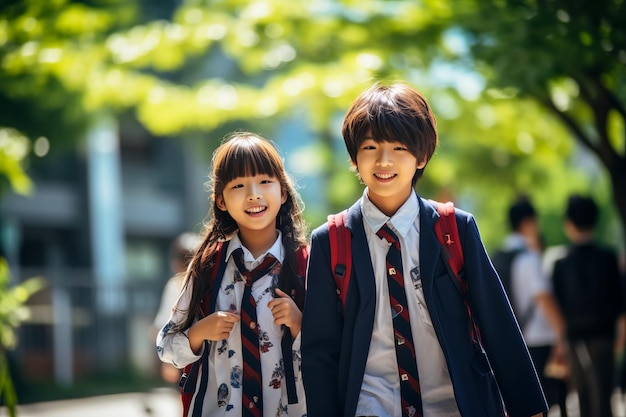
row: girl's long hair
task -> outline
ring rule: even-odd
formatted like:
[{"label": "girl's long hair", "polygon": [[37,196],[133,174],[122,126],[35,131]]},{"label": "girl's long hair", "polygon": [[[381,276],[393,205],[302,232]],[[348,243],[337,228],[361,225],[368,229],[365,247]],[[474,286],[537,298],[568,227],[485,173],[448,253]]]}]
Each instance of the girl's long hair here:
[{"label": "girl's long hair", "polygon": [[297,268],[296,252],[307,244],[307,228],[302,216],[302,202],[291,180],[285,170],[283,161],[272,143],[260,136],[249,132],[237,132],[228,136],[214,152],[212,162],[212,173],[208,184],[212,187],[211,206],[208,216],[209,221],[205,225],[204,237],[190,263],[184,286],[193,285],[193,289],[187,317],[180,329],[187,329],[192,325],[202,300],[210,290],[209,283],[210,269],[220,260],[215,259],[218,243],[225,240],[238,230],[238,226],[228,212],[220,210],[216,204],[216,197],[221,196],[226,184],[237,177],[261,175],[268,175],[278,179],[287,198],[280,208],[276,220],[276,227],[281,231],[284,250],[284,258],[278,280],[278,287],[293,297],[298,307],[302,309],[304,298],[304,277],[299,276]]}]

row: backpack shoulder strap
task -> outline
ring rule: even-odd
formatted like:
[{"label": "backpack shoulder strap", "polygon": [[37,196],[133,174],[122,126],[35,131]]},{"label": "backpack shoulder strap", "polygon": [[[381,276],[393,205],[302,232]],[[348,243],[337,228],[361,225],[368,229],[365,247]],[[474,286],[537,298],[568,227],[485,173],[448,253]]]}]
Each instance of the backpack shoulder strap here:
[{"label": "backpack shoulder strap", "polygon": [[436,206],[440,217],[435,226],[436,234],[442,248],[444,259],[449,266],[457,282],[465,293],[467,290],[465,281],[461,279],[460,273],[464,266],[464,257],[460,242],[454,207],[452,202],[443,203],[431,200]]},{"label": "backpack shoulder strap", "polygon": [[306,276],[308,264],[308,260],[310,249],[311,248],[307,245],[299,248],[296,253],[296,267],[298,274],[302,277],[303,281],[303,286],[306,281]]},{"label": "backpack shoulder strap", "polygon": [[332,214],[328,216],[328,223],[330,246],[332,271],[337,289],[337,293],[342,309],[346,301],[347,291],[350,278],[352,261],[351,240],[351,236],[350,231],[345,227],[346,210],[336,214]]},{"label": "backpack shoulder strap", "polygon": [[430,201],[435,205],[440,216],[439,220],[435,224],[435,231],[441,247],[443,259],[449,272],[453,277],[453,281],[461,293],[468,313],[471,338],[475,346],[481,346],[481,340],[480,331],[474,319],[467,297],[468,290],[466,281],[461,273],[464,267],[464,256],[460,241],[453,202],[442,203],[432,200]]},{"label": "backpack shoulder strap", "polygon": [[[292,349],[293,343],[293,339],[289,330],[283,325],[283,335],[281,341],[286,388],[288,400],[288,404],[294,404],[298,403],[298,398],[297,394],[295,377],[293,365],[293,354]],[[309,245],[298,248],[296,252],[296,269],[299,276],[302,280],[303,285],[306,281],[306,275],[308,263]]]},{"label": "backpack shoulder strap", "polygon": [[491,259],[493,265],[499,277],[501,283],[506,293],[515,316],[518,322],[520,329],[524,330],[534,313],[536,302],[529,303],[524,310],[519,310],[517,303],[515,301],[515,286],[513,280],[513,266],[517,256],[525,252],[525,248],[506,249],[502,248],[495,253]]},{"label": "backpack shoulder strap", "polygon": [[218,242],[217,245],[216,250],[208,276],[209,277],[208,290],[204,297],[199,309],[200,317],[204,317],[212,313],[209,310],[211,302],[213,298],[213,288],[220,272],[225,270],[225,265],[224,263],[227,250],[225,250],[228,246],[228,242]]},{"label": "backpack shoulder strap", "polygon": [[[181,377],[179,383],[181,399],[183,410],[183,415],[187,417],[196,388],[199,367],[203,363],[208,363],[208,342],[205,341],[203,354],[199,360],[185,366]],[[212,295],[212,291],[220,270],[224,270],[223,261],[226,253],[225,249],[228,245],[218,241],[213,263],[210,268],[209,275],[209,280],[208,293],[204,296],[204,301],[199,307],[198,312],[202,317],[211,313],[208,310]]]}]

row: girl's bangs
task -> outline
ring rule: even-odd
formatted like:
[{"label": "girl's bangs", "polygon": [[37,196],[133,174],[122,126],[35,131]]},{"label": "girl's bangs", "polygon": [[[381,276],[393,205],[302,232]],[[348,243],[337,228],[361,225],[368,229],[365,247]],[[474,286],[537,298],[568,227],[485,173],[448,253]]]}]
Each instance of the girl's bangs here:
[{"label": "girl's bangs", "polygon": [[276,157],[268,148],[272,145],[258,146],[258,142],[253,144],[242,142],[231,148],[222,160],[223,164],[222,171],[225,184],[226,183],[238,177],[242,177],[260,175],[268,175],[272,177],[279,177],[280,168],[277,164]]}]

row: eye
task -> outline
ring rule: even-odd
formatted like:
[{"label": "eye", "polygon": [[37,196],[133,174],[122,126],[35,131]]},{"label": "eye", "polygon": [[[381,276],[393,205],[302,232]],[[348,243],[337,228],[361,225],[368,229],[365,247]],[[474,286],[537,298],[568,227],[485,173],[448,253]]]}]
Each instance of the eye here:
[{"label": "eye", "polygon": [[398,146],[394,147],[394,150],[403,151],[407,151],[408,149],[407,147],[403,146]]},{"label": "eye", "polygon": [[235,184],[231,187],[232,189],[243,188],[244,186],[243,184],[237,183],[239,184]]},{"label": "eye", "polygon": [[378,143],[371,139],[365,139],[361,144],[360,150],[373,150],[377,148],[378,147]]},{"label": "eye", "polygon": [[259,183],[264,184],[269,184],[273,182],[271,179],[264,179]]}]

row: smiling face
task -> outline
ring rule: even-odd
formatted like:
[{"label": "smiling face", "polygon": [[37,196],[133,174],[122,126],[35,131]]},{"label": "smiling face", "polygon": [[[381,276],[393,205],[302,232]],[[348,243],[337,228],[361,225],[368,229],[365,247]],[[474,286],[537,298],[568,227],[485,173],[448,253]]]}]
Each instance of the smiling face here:
[{"label": "smiling face", "polygon": [[283,191],[280,183],[277,179],[266,174],[237,177],[225,184],[222,194],[216,197],[215,202],[219,209],[228,213],[238,225],[240,237],[243,241],[252,234],[256,236],[263,235],[276,237],[276,218],[281,206],[286,200],[286,195]]},{"label": "smiling face", "polygon": [[231,136],[217,148],[213,155],[213,165],[211,178],[213,206],[211,210],[212,217],[222,238],[226,238],[238,230],[241,241],[251,252],[255,248],[266,250],[276,239],[277,217],[289,216],[298,220],[299,212],[294,201],[295,192],[285,171],[280,155],[270,142],[257,135],[241,131]]},{"label": "smiling face", "polygon": [[392,216],[402,204],[406,201],[413,189],[413,179],[417,170],[422,168],[426,165],[426,161],[419,162],[406,146],[399,142],[376,141],[370,137],[366,137],[357,151],[356,158],[356,168],[362,180],[368,187],[368,196],[372,203],[388,216]]},{"label": "smiling face", "polygon": [[373,139],[379,144],[388,142],[399,144],[407,149],[417,160],[425,162],[418,164],[422,167],[414,173],[413,186],[421,176],[426,165],[434,153],[438,142],[435,117],[430,108],[424,96],[418,91],[406,84],[397,83],[392,85],[375,84],[357,97],[346,113],[342,127],[342,134],[354,169],[361,167],[357,160],[357,153],[362,149],[363,141]]}]

